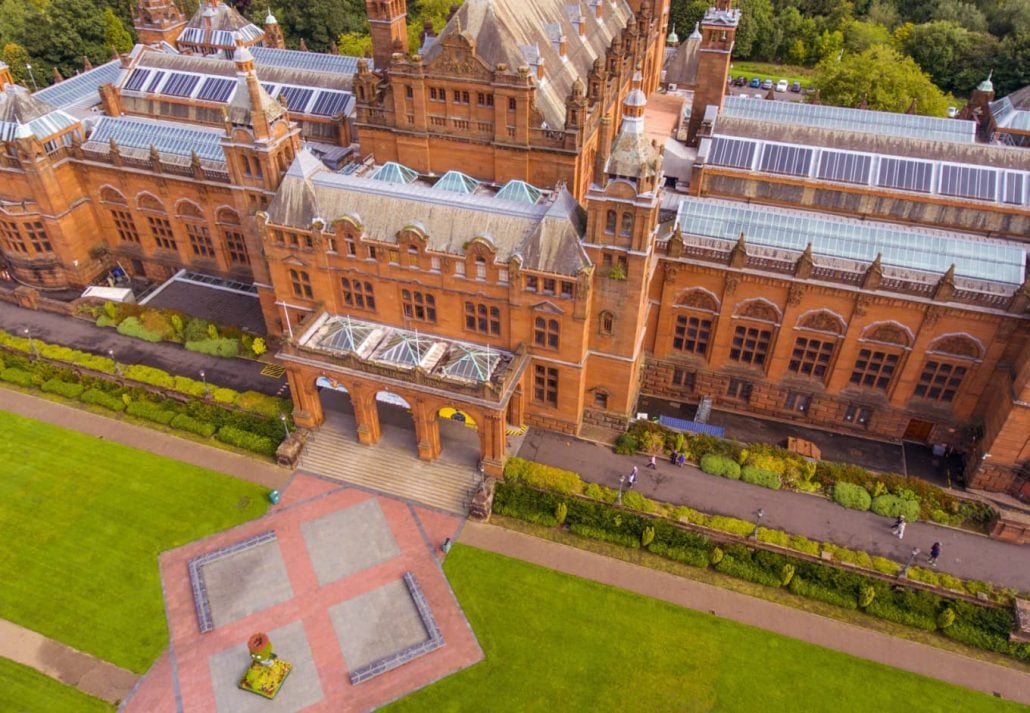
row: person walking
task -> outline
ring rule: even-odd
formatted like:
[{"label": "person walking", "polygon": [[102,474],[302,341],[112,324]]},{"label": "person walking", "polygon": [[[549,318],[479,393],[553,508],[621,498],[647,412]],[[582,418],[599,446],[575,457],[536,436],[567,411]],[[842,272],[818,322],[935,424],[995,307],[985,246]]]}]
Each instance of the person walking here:
[{"label": "person walking", "polygon": [[638,472],[638,467],[634,466],[628,477],[628,489],[632,489],[636,481]]},{"label": "person walking", "polygon": [[647,465],[647,467],[652,469],[657,470],[656,457],[656,455],[651,455],[650,459]]},{"label": "person walking", "polygon": [[676,462],[679,468],[683,467],[685,463],[685,454],[681,451],[676,458]]},{"label": "person walking", "polygon": [[904,534],[907,524],[907,520],[903,515],[899,515],[896,520],[892,529],[892,533],[897,536],[899,540],[903,539]]},{"label": "person walking", "polygon": [[932,567],[936,568],[938,559],[941,553],[941,542],[934,542],[931,547],[929,555],[928,562]]}]

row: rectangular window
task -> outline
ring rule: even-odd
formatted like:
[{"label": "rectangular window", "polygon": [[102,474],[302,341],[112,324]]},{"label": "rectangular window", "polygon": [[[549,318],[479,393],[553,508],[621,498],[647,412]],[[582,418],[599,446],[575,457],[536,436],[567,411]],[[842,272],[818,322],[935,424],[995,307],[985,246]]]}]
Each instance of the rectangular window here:
[{"label": "rectangular window", "polygon": [[556,280],[552,278],[545,278],[543,281],[543,292],[547,294],[555,294],[556,288]]},{"label": "rectangular window", "polygon": [[368,259],[376,259],[378,254],[376,246],[368,246]]},{"label": "rectangular window", "polygon": [[458,276],[464,276],[466,273],[466,266],[464,260],[458,260],[454,262],[454,274]]},{"label": "rectangular window", "polygon": [[501,335],[501,313],[498,307],[489,307],[484,304],[467,301],[465,305],[465,320],[466,330],[497,336]]},{"label": "rectangular window", "polygon": [[750,381],[741,379],[731,378],[728,385],[727,392],[727,396],[733,399],[748,403],[752,395],[753,385]]},{"label": "rectangular window", "polygon": [[358,279],[342,278],[341,281],[343,298],[344,302],[347,306],[374,311],[375,309],[375,301],[373,285],[368,281],[363,281]]},{"label": "rectangular window", "polygon": [[538,402],[547,404],[555,408],[558,403],[558,370],[554,368],[539,366],[535,366],[534,379],[534,399]]},{"label": "rectangular window", "polygon": [[843,421],[867,427],[871,418],[871,410],[867,407],[855,404],[849,404],[845,411]]},{"label": "rectangular window", "polygon": [[167,219],[154,216],[147,216],[147,220],[156,245],[159,248],[173,251],[177,249],[176,243],[170,222]]},{"label": "rectangular window", "polygon": [[309,299],[313,299],[313,292],[311,284],[310,277],[307,272],[290,269],[290,274],[293,292],[294,296]]},{"label": "rectangular window", "polygon": [[410,86],[406,86],[405,89],[405,96],[410,99],[413,98],[413,88]]},{"label": "rectangular window", "polygon": [[731,359],[739,362],[759,366],[765,363],[771,339],[771,330],[742,326],[737,326],[734,333],[730,355]]},{"label": "rectangular window", "polygon": [[13,252],[28,253],[28,248],[17,226],[13,223],[4,221],[0,223],[0,235],[2,235],[9,250]]},{"label": "rectangular window", "polygon": [[559,349],[559,323],[557,319],[550,319],[542,317],[536,317],[534,321],[534,344],[538,346],[553,349]]},{"label": "rectangular window", "polygon": [[32,247],[36,253],[47,253],[52,252],[52,247],[44,226],[41,222],[31,222],[25,224],[25,229]]},{"label": "rectangular window", "polygon": [[477,106],[484,107],[490,107],[494,106],[494,96],[491,94],[477,93]]},{"label": "rectangular window", "polygon": [[796,341],[788,367],[790,371],[800,375],[824,378],[828,371],[836,340],[823,340],[800,337]]},{"label": "rectangular window", "polygon": [[925,365],[915,389],[914,396],[941,402],[952,402],[967,372],[967,367],[933,360],[928,360]]},{"label": "rectangular window", "polygon": [[703,319],[696,317],[689,317],[685,315],[678,315],[675,327],[673,345],[676,350],[702,355],[706,354],[711,334],[712,323],[711,319]]},{"label": "rectangular window", "polygon": [[693,392],[695,388],[696,378],[696,372],[686,370],[674,367],[671,379],[672,386],[678,387],[689,392]]},{"label": "rectangular window", "polygon": [[112,210],[111,214],[115,227],[116,231],[123,242],[140,243],[140,237],[130,212],[121,210]]},{"label": "rectangular window", "polygon": [[430,100],[435,101],[442,102],[446,100],[446,90],[442,88],[434,88],[430,88]]},{"label": "rectangular window", "polygon": [[215,256],[214,247],[207,227],[203,225],[192,223],[186,223],[185,228],[188,236],[191,249],[195,255],[210,258]]},{"label": "rectangular window", "polygon": [[476,277],[477,280],[485,280],[487,276],[487,267],[485,259],[477,257],[475,261],[475,265]]},{"label": "rectangular window", "polygon": [[812,395],[807,393],[794,391],[789,391],[785,400],[785,408],[792,411],[807,412],[811,404]]},{"label": "rectangular window", "polygon": [[513,97],[509,97],[508,102],[508,111],[515,111],[517,106],[516,99]]},{"label": "rectangular window", "polygon": [[897,354],[888,352],[862,349],[856,361],[850,380],[851,384],[858,386],[881,390],[888,390],[901,358]]},{"label": "rectangular window", "polygon": [[246,265],[250,265],[250,260],[244,236],[242,233],[230,230],[224,230],[223,234],[228,251],[230,262],[235,264]]},{"label": "rectangular window", "polygon": [[402,294],[403,313],[406,318],[415,320],[435,323],[437,318],[435,298],[432,294],[403,289]]},{"label": "rectangular window", "polygon": [[561,294],[560,292],[562,298],[572,298],[574,293],[574,283],[567,281],[562,281],[561,286]]},{"label": "rectangular window", "polygon": [[470,96],[468,91],[464,91],[454,90],[452,95],[454,103],[463,104],[469,104]]},{"label": "rectangular window", "polygon": [[527,291],[531,291],[535,292],[538,291],[539,279],[535,276],[526,276],[525,288]]}]

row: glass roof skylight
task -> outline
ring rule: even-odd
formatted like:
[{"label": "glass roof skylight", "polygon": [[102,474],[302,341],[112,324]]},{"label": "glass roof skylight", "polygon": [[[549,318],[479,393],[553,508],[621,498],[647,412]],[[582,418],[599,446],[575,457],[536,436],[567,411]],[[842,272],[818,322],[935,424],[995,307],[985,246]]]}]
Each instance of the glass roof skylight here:
[{"label": "glass roof skylight", "polygon": [[502,357],[502,352],[464,343],[452,345],[441,367],[441,371],[449,377],[476,382],[484,382],[490,379]]},{"label": "glass roof skylight", "polygon": [[507,182],[498,192],[495,197],[499,199],[531,205],[535,205],[543,194],[542,191],[527,183],[520,180],[514,179]]},{"label": "glass roof skylight", "polygon": [[434,189],[464,194],[470,194],[474,192],[479,185],[480,182],[458,171],[452,170],[445,173],[433,186]]},{"label": "glass roof skylight", "polygon": [[352,320],[347,317],[334,317],[316,335],[318,347],[336,351],[360,353],[366,341],[376,330],[376,326],[360,321]]},{"label": "glass roof skylight", "polygon": [[412,368],[423,365],[434,346],[435,342],[433,338],[417,333],[397,330],[393,332],[384,340],[376,351],[373,357],[376,361],[386,362],[399,366]]},{"label": "glass roof skylight", "polygon": [[720,200],[686,197],[680,203],[677,220],[684,233],[735,242],[743,232],[747,243],[802,252],[811,242],[814,254],[870,262],[880,253],[885,265],[943,274],[954,263],[957,275],[984,280],[1018,285],[1024,281],[1026,248],[1015,244],[935,230],[902,227],[884,223],[827,217],[813,213],[768,207],[752,207]]},{"label": "glass roof skylight", "polygon": [[394,184],[406,184],[414,182],[418,176],[416,172],[407,167],[395,162],[387,162],[378,168],[369,176],[371,179]]}]

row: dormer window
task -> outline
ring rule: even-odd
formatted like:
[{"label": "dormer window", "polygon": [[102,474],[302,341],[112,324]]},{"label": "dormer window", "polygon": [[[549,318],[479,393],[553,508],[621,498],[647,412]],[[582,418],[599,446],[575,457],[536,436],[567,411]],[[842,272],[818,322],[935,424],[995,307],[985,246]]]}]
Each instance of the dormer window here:
[{"label": "dormer window", "polygon": [[486,260],[482,257],[475,257],[475,269],[476,271],[475,276],[477,280],[485,280],[487,276],[486,271]]}]

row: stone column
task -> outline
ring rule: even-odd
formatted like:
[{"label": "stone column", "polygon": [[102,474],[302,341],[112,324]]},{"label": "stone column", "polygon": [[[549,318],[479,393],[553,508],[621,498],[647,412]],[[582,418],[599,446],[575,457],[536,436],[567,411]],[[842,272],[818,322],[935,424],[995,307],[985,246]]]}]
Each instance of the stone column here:
[{"label": "stone column", "polygon": [[509,401],[507,412],[507,423],[519,429],[524,424],[524,415],[525,409],[524,394],[521,384],[515,388],[515,389]]},{"label": "stone column", "polygon": [[417,448],[419,458],[423,460],[435,460],[441,454],[441,443],[436,406],[418,399],[412,406],[412,413],[415,423]]},{"label": "stone column", "polygon": [[377,443],[381,435],[381,430],[375,392],[355,389],[350,392],[357,428],[357,437],[359,442],[366,445],[371,445]]},{"label": "stone column", "polygon": [[481,447],[481,460],[485,473],[490,476],[499,477],[503,474],[503,469],[506,457],[506,436],[505,421],[500,412],[493,412],[485,417],[478,425]]},{"label": "stone column", "polygon": [[305,428],[315,428],[324,422],[324,415],[319,395],[314,378],[300,371],[288,366],[287,376],[294,405],[293,419],[296,425]]}]

